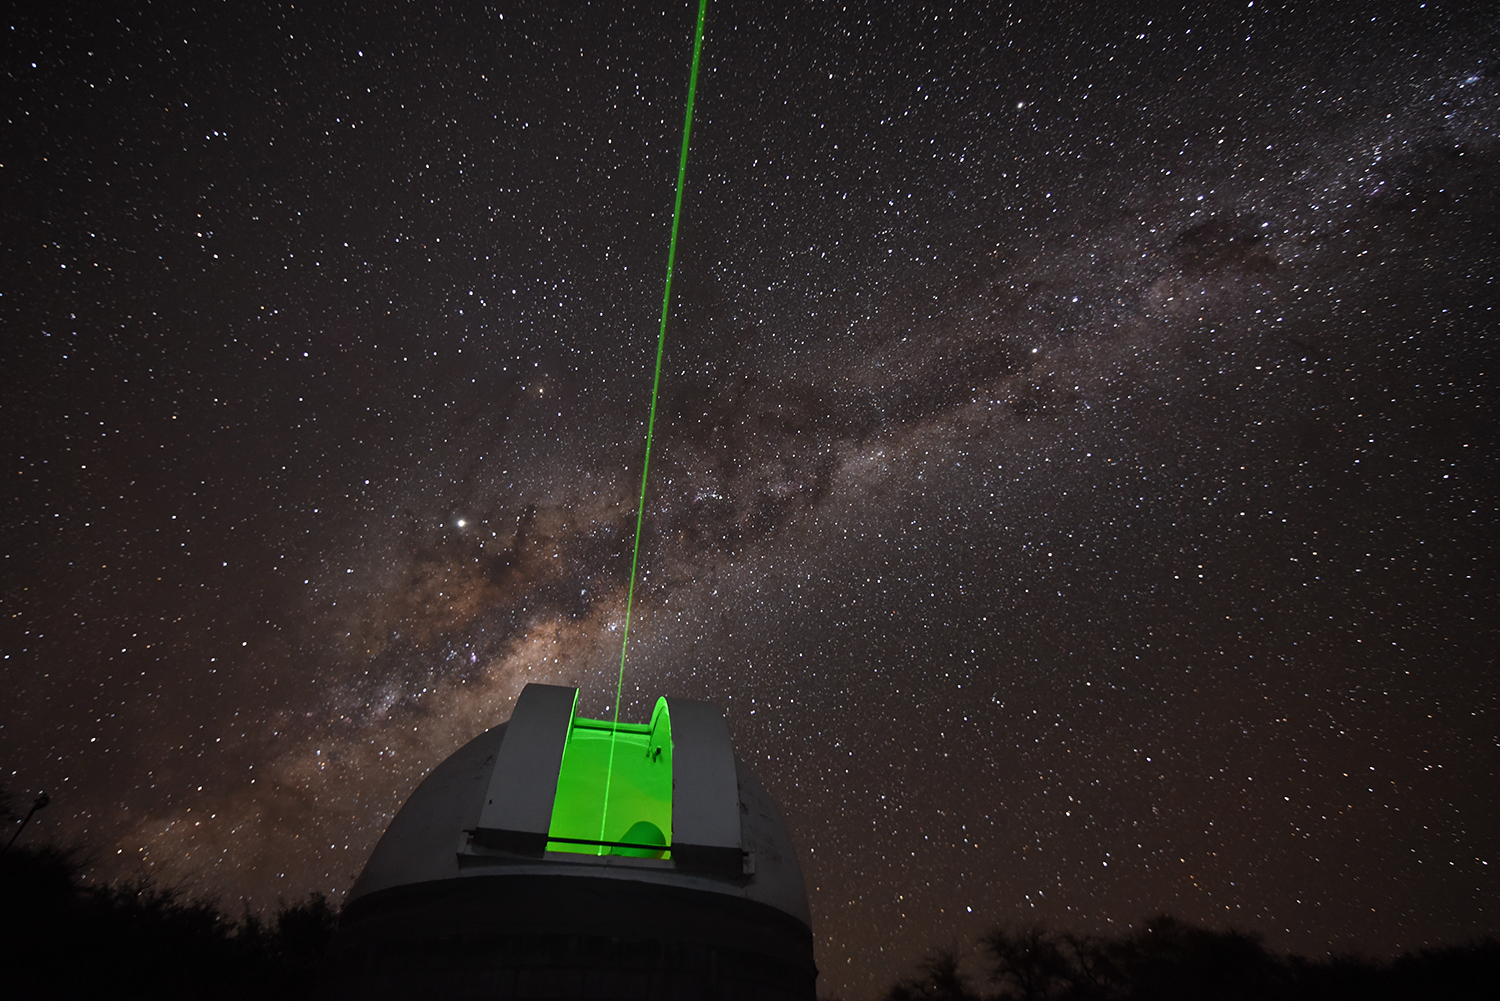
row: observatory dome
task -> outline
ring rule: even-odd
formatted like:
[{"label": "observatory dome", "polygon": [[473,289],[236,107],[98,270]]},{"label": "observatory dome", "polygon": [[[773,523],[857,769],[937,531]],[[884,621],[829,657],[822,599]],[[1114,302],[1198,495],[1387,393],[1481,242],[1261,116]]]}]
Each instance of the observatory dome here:
[{"label": "observatory dome", "polygon": [[397,812],[349,895],[322,977],[323,994],[336,998],[630,998],[814,998],[816,973],[805,887],[790,839],[777,807],[753,773],[735,756],[724,716],[709,702],[659,698],[649,724],[614,723],[577,717],[575,688],[532,684],[523,689],[509,721],[480,734],[434,769]]}]

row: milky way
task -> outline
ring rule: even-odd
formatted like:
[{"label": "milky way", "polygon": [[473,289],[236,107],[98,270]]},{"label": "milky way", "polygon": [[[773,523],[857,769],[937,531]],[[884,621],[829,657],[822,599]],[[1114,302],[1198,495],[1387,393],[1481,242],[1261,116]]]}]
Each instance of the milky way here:
[{"label": "milky way", "polygon": [[[1496,277],[1500,230],[1500,35],[1488,6],[1405,4],[1377,17],[1259,3],[1239,9],[838,7],[710,6],[622,712],[643,721],[658,693],[710,699],[725,708],[738,747],[784,807],[808,875],[824,994],[871,996],[931,945],[968,940],[995,920],[1027,917],[1081,930],[1119,929],[1157,911],[1261,932],[1276,949],[1388,952],[1500,930],[1496,626]],[[234,905],[346,891],[396,807],[444,755],[505,716],[528,680],[581,685],[584,713],[604,716],[613,700],[693,11],[607,4],[602,8],[357,9],[335,17],[288,7],[14,21],[6,63],[3,419],[8,463],[0,761],[11,796],[54,795],[27,835],[86,843],[97,880],[144,873]]]}]

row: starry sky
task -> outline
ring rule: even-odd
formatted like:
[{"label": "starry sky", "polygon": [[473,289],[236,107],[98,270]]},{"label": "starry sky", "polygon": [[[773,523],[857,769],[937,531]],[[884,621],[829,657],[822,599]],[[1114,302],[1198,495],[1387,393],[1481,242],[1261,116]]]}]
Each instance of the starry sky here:
[{"label": "starry sky", "polygon": [[[709,3],[622,715],[643,722],[658,694],[711,699],[725,709],[738,749],[783,805],[807,874],[824,993],[869,997],[930,946],[967,941],[999,918],[1116,932],[1154,912],[1260,932],[1274,949],[1380,954],[1500,931],[1500,690],[1495,563],[1500,241],[1500,25],[1490,3],[766,4]],[[0,780],[22,806],[44,788],[54,799],[26,834],[89,844],[94,879],[147,875],[238,906],[346,891],[394,811],[430,767],[504,718],[526,681],[581,685],[583,713],[607,717],[613,696],[696,5],[592,3],[62,6],[14,13],[4,27],[0,391],[5,471]]]}]

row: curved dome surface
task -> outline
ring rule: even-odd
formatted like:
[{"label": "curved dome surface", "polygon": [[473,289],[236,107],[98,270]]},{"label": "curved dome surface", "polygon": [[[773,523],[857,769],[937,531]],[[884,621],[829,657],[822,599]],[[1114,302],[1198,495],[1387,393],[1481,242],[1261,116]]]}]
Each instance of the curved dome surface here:
[{"label": "curved dome surface", "polygon": [[724,717],[710,703],[660,699],[650,725],[613,724],[576,716],[577,689],[528,684],[510,720],[475,737],[432,771],[395,816],[350,893],[324,976],[325,994],[338,997],[406,997],[436,990],[448,997],[660,998],[677,997],[813,998],[816,973],[805,888],[792,843],[773,799],[733,751]]}]

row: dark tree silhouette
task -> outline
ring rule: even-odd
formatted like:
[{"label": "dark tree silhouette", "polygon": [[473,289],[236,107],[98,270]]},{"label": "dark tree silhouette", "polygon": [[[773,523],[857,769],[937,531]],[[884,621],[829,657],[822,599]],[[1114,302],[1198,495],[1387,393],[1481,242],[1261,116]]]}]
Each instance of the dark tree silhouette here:
[{"label": "dark tree silhouette", "polygon": [[931,951],[919,962],[916,975],[900,981],[885,994],[886,1001],[980,1001],[980,996],[959,970],[959,959],[955,948]]},{"label": "dark tree silhouette", "polygon": [[1221,999],[1225,1001],[1276,996],[1288,986],[1281,965],[1265,951],[1258,938],[1235,930],[1215,931],[1197,927],[1162,914],[1149,920],[1141,930],[1126,938],[1115,950],[1115,960],[1132,986],[1131,997],[1143,999]]},{"label": "dark tree silhouette", "polygon": [[305,902],[289,906],[282,904],[275,918],[274,957],[288,972],[301,973],[314,978],[337,926],[339,913],[331,907],[323,894],[314,891]]},{"label": "dark tree silhouette", "polygon": [[[979,941],[998,991],[987,1001],[1042,1001],[1396,1001],[1500,1001],[1500,942],[1490,939],[1409,953],[1387,963],[1349,956],[1317,961],[1296,956],[1276,957],[1265,949],[1258,936],[1235,930],[1206,929],[1162,914],[1147,921],[1138,930],[1115,938],[1051,931],[1040,925],[998,926]],[[932,953],[921,961],[915,974],[898,982],[884,997],[889,1001],[933,1001],[981,996],[959,973],[960,952],[951,948]]]},{"label": "dark tree silhouette", "polygon": [[1001,998],[1023,1001],[1040,1001],[1054,996],[1080,980],[1078,972],[1060,946],[1057,938],[1039,923],[1012,928],[1000,924],[982,937],[981,945],[992,962],[992,978],[1001,985]]}]

